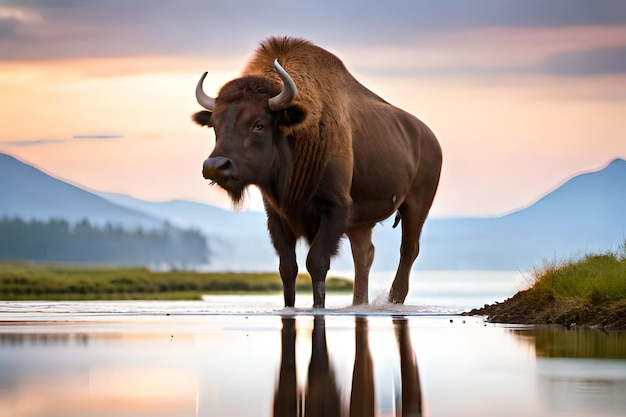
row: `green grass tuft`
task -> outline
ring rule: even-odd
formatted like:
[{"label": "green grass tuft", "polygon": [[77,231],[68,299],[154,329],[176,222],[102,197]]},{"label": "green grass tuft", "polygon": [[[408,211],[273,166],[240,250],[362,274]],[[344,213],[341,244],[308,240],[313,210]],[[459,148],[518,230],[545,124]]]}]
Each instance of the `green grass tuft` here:
[{"label": "green grass tuft", "polygon": [[557,301],[570,298],[579,298],[593,305],[597,305],[626,299],[626,240],[616,251],[609,251],[603,254],[592,254],[586,255],[579,259],[560,262],[546,262],[540,267],[535,269],[531,274],[532,278],[530,291],[537,297],[547,300]]}]

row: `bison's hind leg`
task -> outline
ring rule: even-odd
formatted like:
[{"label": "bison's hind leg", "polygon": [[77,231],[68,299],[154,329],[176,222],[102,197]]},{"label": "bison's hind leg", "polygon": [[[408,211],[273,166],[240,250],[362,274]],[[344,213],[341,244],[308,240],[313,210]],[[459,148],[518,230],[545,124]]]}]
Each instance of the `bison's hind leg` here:
[{"label": "bison's hind leg", "polygon": [[348,231],[347,234],[350,241],[355,271],[353,298],[353,305],[368,303],[368,286],[369,274],[374,258],[374,246],[372,243],[372,230],[375,224],[368,224],[351,227]]},{"label": "bison's hind leg", "polygon": [[400,209],[402,213],[402,235],[399,265],[393,283],[390,290],[388,301],[391,303],[403,304],[408,293],[410,272],[413,264],[419,252],[419,239],[422,226],[426,216],[422,219],[415,213],[409,213],[409,211],[416,211],[418,210],[409,208],[405,202]]},{"label": "bison's hind leg", "polygon": [[403,203],[400,207],[402,237],[401,242],[399,266],[390,291],[388,300],[392,303],[403,304],[409,289],[409,280],[410,274],[413,264],[419,253],[420,247],[420,235],[434,197],[437,183],[433,186],[431,181],[431,184],[414,184],[414,192],[408,195]]}]

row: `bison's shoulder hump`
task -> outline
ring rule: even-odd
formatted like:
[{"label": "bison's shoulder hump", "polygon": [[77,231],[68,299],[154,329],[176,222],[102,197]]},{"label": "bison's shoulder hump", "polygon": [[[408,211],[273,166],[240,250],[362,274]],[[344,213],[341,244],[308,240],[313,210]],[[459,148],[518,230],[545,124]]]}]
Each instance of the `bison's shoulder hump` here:
[{"label": "bison's shoulder hump", "polygon": [[262,42],[255,52],[248,66],[248,73],[258,73],[265,74],[274,72],[274,60],[277,59],[286,70],[293,76],[298,74],[291,74],[294,70],[296,73],[309,72],[314,68],[317,74],[319,70],[340,71],[345,70],[345,67],[339,58],[330,52],[304,39],[292,37],[271,37]]},{"label": "bison's shoulder hump", "polygon": [[261,43],[257,50],[257,54],[267,54],[272,56],[272,60],[278,57],[282,56],[291,52],[296,49],[312,47],[314,45],[305,39],[285,36],[286,37],[270,37]]}]

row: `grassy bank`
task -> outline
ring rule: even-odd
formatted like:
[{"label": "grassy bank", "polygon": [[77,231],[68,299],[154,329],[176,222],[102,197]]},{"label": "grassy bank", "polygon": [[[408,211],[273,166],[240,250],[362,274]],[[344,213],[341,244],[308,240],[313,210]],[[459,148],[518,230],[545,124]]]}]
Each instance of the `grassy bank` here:
[{"label": "grassy bank", "polygon": [[469,313],[487,315],[492,322],[518,323],[523,324],[558,323],[566,326],[581,325],[626,329],[626,240],[618,250],[600,254],[590,254],[579,259],[562,262],[548,262],[533,271],[529,288],[519,292],[513,297],[502,303],[493,304]]},{"label": "grassy bank", "polygon": [[[278,293],[282,293],[282,283],[278,273],[202,273],[185,271],[153,272],[143,268],[94,268],[58,265],[4,264],[0,264],[0,300],[76,300],[171,299],[198,299],[204,294]],[[328,291],[352,291],[352,282],[346,279],[329,277],[326,282]],[[311,282],[308,275],[303,274],[298,276],[296,284],[297,291],[311,292]]]}]

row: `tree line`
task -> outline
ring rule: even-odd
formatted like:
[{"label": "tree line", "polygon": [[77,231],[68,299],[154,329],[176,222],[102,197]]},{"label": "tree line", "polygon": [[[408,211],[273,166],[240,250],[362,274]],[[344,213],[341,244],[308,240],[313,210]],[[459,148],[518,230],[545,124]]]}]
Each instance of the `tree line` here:
[{"label": "tree line", "polygon": [[183,230],[166,225],[160,230],[144,230],[140,228],[129,230],[110,224],[100,227],[93,225],[86,219],[74,224],[62,219],[51,219],[46,221],[36,220],[25,221],[20,218],[11,218],[3,217],[0,221],[0,261],[40,261],[63,262],[84,262],[141,265],[165,264],[183,267],[195,264],[205,264],[209,262],[209,252],[206,238],[200,232],[192,230]]}]

